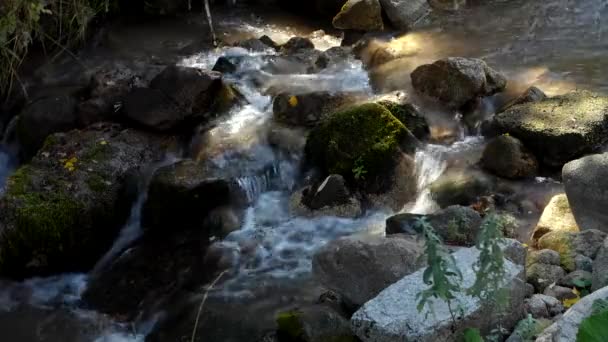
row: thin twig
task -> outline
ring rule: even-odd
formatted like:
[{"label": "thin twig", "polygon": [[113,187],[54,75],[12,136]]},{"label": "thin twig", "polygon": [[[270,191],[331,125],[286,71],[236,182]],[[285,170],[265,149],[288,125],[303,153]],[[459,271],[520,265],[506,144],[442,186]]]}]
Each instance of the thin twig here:
[{"label": "thin twig", "polygon": [[204,0],[204,6],[206,13],[207,19],[210,29],[212,37],[214,47],[218,47],[218,43],[216,35],[213,26],[212,18],[209,4],[209,0]]},{"label": "thin twig", "polygon": [[198,309],[194,326],[191,339],[191,342],[194,342],[196,337],[196,333],[198,328],[198,325],[202,311],[202,310],[207,299],[209,293],[212,289],[217,283],[220,279],[228,270],[223,270],[218,276],[209,286],[206,290],[199,306]]}]

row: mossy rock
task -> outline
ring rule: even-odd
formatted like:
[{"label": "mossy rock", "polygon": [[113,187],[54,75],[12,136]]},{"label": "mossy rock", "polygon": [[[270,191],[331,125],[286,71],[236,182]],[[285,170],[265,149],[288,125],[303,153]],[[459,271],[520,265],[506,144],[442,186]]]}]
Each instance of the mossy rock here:
[{"label": "mossy rock", "polygon": [[575,233],[579,231],[579,228],[571,209],[566,194],[558,194],[553,197],[545,208],[532,234],[532,243],[537,244],[539,239],[546,234],[553,231],[558,231],[571,232]]},{"label": "mossy rock", "polygon": [[541,249],[550,249],[560,253],[560,263],[562,267],[568,271],[574,271],[576,267],[575,258],[577,253],[575,249],[574,242],[576,237],[576,233],[565,231],[552,231],[542,236],[538,241],[538,247]]},{"label": "mossy rock", "polygon": [[547,98],[537,102],[518,104],[495,116],[494,123],[499,133],[507,133],[519,139],[539,157],[543,163],[552,166],[561,166],[565,163],[597,149],[608,137],[608,97],[585,91],[578,91],[563,95]]},{"label": "mossy rock", "polygon": [[414,105],[407,103],[402,104],[388,100],[384,100],[377,103],[385,107],[399,120],[408,128],[415,137],[422,140],[427,140],[430,136],[430,128],[426,119],[418,110]]},{"label": "mossy rock", "polygon": [[282,312],[277,314],[276,319],[278,336],[281,341],[296,342],[355,342],[359,341],[350,330],[350,326],[347,319],[330,307],[322,305],[312,305],[301,309]]},{"label": "mossy rock", "polygon": [[125,130],[116,125],[98,125],[86,130],[53,135],[46,139],[44,146],[29,164],[23,166],[7,179],[5,196],[0,201],[0,209],[4,213],[0,219],[0,275],[17,278],[66,272],[88,270],[109,247],[130,212],[130,202],[135,194],[126,194],[123,186],[127,173],[159,157],[159,145],[151,137],[137,132]]},{"label": "mossy rock", "polygon": [[339,174],[352,181],[372,180],[382,176],[386,171],[394,166],[401,151],[401,145],[406,137],[411,134],[404,125],[383,106],[373,103],[366,103],[331,115],[311,132],[307,140],[305,149],[308,159],[321,168],[325,174]]},{"label": "mossy rock", "polygon": [[452,170],[447,172],[437,180],[431,184],[429,189],[432,197],[437,203],[442,208],[452,205],[469,205],[475,203],[480,197],[488,195],[492,192],[495,187],[494,181],[482,173],[474,170]]}]

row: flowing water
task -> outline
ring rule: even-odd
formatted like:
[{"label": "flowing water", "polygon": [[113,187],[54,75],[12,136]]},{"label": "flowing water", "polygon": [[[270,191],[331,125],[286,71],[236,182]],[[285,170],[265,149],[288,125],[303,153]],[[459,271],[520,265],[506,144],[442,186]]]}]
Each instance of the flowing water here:
[{"label": "flowing water", "polygon": [[[317,74],[270,74],[259,71],[274,52],[251,53],[239,48],[199,51],[177,58],[174,52],[192,44],[194,33],[188,28],[183,34],[174,27],[185,24],[164,23],[171,26],[148,27],[141,30],[122,26],[110,33],[113,51],[90,56],[83,62],[93,65],[107,58],[109,53],[135,62],[147,54],[164,61],[171,60],[185,66],[210,69],[219,56],[242,57],[238,71],[227,77],[247,99],[247,104],[235,109],[208,131],[195,136],[189,154],[194,158],[210,160],[235,178],[247,194],[249,204],[242,228],[232,233],[219,243],[232,252],[233,269],[211,294],[211,305],[247,303],[246,315],[271,317],[278,308],[284,308],[312,295],[307,289],[317,286],[310,278],[311,260],[314,251],[327,242],[342,236],[357,234],[382,234],[388,211],[369,212],[357,220],[328,217],[307,218],[294,216],[289,212],[289,195],[304,176],[299,173],[302,153],[275,150],[268,142],[268,133],[272,128],[272,98],[264,93],[271,86],[300,91],[312,90],[351,91],[372,95],[369,76],[359,61],[351,60]],[[428,27],[388,40],[389,44],[410,52],[407,58],[387,66],[381,76],[388,88],[409,89],[409,72],[419,64],[452,55],[483,57],[493,66],[507,73],[516,91],[531,84],[538,85],[552,95],[576,88],[588,88],[600,91],[608,90],[606,55],[608,51],[607,3],[599,0],[555,0],[540,2],[514,0],[485,2],[481,5],[466,7],[455,13],[444,13],[428,18]],[[98,342],[143,341],[155,322],[155,318],[134,325],[114,322],[111,318],[81,308],[79,300],[88,280],[87,274],[68,274],[16,283],[0,284],[0,331],[14,331],[7,341],[94,341]],[[456,131],[454,143],[446,144],[429,144],[419,149],[415,157],[418,174],[418,197],[402,211],[430,214],[438,208],[429,195],[428,186],[447,169],[456,165],[463,167],[477,163],[485,141],[465,130],[456,118],[459,113],[447,112],[419,102],[435,129],[446,122]],[[338,36],[317,31],[305,22],[284,14],[255,15],[241,9],[230,13],[225,20],[215,17],[220,37],[228,42],[265,34],[282,43],[294,35],[309,35],[321,51],[341,43]],[[550,196],[561,189],[559,182],[549,178],[540,178],[514,185],[521,197],[533,202],[526,216],[532,226]],[[99,262],[96,268],[102,268],[140,236],[139,217],[146,191],[144,183],[129,220],[115,244]],[[0,186],[13,166],[10,154],[0,150]],[[43,74],[46,79],[58,71],[50,65]],[[202,18],[192,17],[186,23],[201,23]],[[485,110],[492,113],[494,104],[489,101]],[[19,321],[35,325],[34,330]],[[282,288],[297,288],[292,293]],[[173,44],[167,53],[167,41]]]}]

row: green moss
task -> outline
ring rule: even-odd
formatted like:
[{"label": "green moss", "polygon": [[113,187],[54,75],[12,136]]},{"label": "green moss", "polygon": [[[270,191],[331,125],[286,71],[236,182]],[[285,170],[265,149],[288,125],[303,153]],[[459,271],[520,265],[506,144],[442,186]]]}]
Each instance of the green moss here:
[{"label": "green moss", "polygon": [[301,313],[297,311],[290,311],[286,312],[278,313],[276,320],[279,332],[283,333],[292,338],[297,339],[301,338],[304,334],[304,330],[300,318]]},{"label": "green moss", "polygon": [[98,142],[98,143],[83,154],[81,158],[83,162],[96,161],[101,161],[108,158],[110,155],[112,150],[109,144],[107,143]]},{"label": "green moss", "polygon": [[353,170],[357,167],[363,168],[366,172],[366,177],[374,177],[379,175],[393,159],[401,143],[408,133],[404,125],[397,119],[383,106],[372,103],[368,103],[345,110],[331,115],[312,131],[307,140],[306,149],[307,156],[329,174],[339,174],[344,176],[348,179],[354,179]]},{"label": "green moss", "polygon": [[34,193],[23,193],[11,199],[17,204],[13,212],[15,227],[4,232],[0,254],[0,270],[4,273],[15,274],[19,275],[27,265],[35,261],[40,266],[44,266],[46,260],[56,259],[65,251],[82,242],[76,236],[76,230],[79,226],[78,219],[81,212],[81,205],[69,196],[61,193],[55,193],[45,196]]},{"label": "green moss", "polygon": [[427,139],[430,135],[430,128],[426,120],[412,104],[401,104],[390,101],[381,101],[377,103],[386,108],[412,132],[418,139]]},{"label": "green moss", "polygon": [[101,176],[97,174],[90,174],[86,181],[87,184],[92,191],[97,192],[101,192],[105,191],[108,187],[104,178]]},{"label": "green moss", "polygon": [[47,136],[43,143],[42,150],[47,150],[51,148],[53,146],[58,144],[59,142],[59,140],[56,135],[52,134],[52,135]]},{"label": "green moss", "polygon": [[575,259],[576,253],[573,246],[574,233],[563,231],[553,231],[542,236],[539,240],[538,244],[540,249],[550,249],[560,253],[560,264],[568,271],[575,271]]},{"label": "green moss", "polygon": [[26,193],[30,184],[30,175],[33,169],[28,165],[24,165],[15,171],[7,180],[7,189],[6,196],[17,196]]}]

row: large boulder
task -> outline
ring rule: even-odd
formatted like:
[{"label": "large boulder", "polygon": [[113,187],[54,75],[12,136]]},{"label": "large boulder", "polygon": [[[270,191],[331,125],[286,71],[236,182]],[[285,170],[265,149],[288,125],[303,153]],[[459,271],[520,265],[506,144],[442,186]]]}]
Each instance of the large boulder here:
[{"label": "large boulder", "polygon": [[411,157],[404,155],[402,151],[410,148],[414,137],[408,129],[383,106],[373,103],[367,103],[344,110],[333,114],[312,130],[308,137],[305,149],[307,159],[320,168],[324,174],[340,174],[349,182],[368,193],[381,194],[398,191],[400,202],[392,204],[396,206],[402,205],[413,197],[416,191],[415,166]]},{"label": "large boulder", "polygon": [[240,206],[246,201],[246,196],[238,184],[237,180],[213,165],[187,160],[183,160],[161,168],[156,171],[151,179],[146,200],[142,209],[142,227],[154,231],[175,231],[201,228],[207,215],[215,208],[229,205]]},{"label": "large boulder", "polygon": [[608,232],[608,214],[605,209],[608,204],[608,183],[603,182],[608,179],[608,153],[603,153],[584,157],[570,162],[565,165],[562,170],[562,177],[564,184],[566,193],[570,202],[574,217],[582,230],[589,229],[596,229]]},{"label": "large boulder", "polygon": [[499,133],[507,133],[519,139],[540,158],[543,163],[552,166],[560,166],[587,153],[591,152],[608,139],[608,97],[585,91],[578,91],[545,99],[541,101],[516,105],[495,116],[493,125]]},{"label": "large boulder", "polygon": [[161,157],[159,139],[153,136],[126,129],[116,125],[99,124],[85,130],[53,135],[47,138],[43,147],[30,163],[21,167],[7,181],[5,195],[0,201],[0,233],[0,273],[5,276],[22,277],[72,271],[87,271],[111,245],[120,228],[130,213],[130,202],[134,196],[125,192],[125,183],[136,170]]},{"label": "large boulder", "polygon": [[403,30],[407,30],[413,28],[417,22],[425,16],[430,10],[429,3],[425,0],[380,0],[383,9],[386,13],[390,21],[395,28]]},{"label": "large boulder", "polygon": [[501,177],[512,179],[526,178],[535,176],[538,171],[538,163],[535,156],[529,152],[521,142],[517,139],[508,135],[502,135],[490,141],[483,151],[481,162],[485,169]]},{"label": "large boulder", "polygon": [[[454,301],[458,303],[462,309],[462,317],[457,321],[456,326],[452,328],[452,319],[447,303],[439,300],[431,300],[432,312],[428,307],[422,312],[418,312],[417,307],[419,299],[417,295],[428,287],[423,281],[423,269],[406,276],[381,292],[375,298],[368,302],[354,314],[351,320],[352,326],[358,337],[364,341],[375,342],[410,341],[455,341],[454,336],[460,336],[466,328],[479,328],[483,334],[487,334],[496,327],[497,322],[493,319],[495,308],[493,304],[482,302],[464,293],[457,294]],[[504,315],[500,317],[500,324],[507,329],[512,328],[524,315],[523,303],[526,292],[524,266],[516,264],[505,258],[504,263],[505,273],[501,283],[509,294],[509,301]],[[475,280],[474,264],[478,260],[480,253],[476,248],[465,248],[453,253],[457,266],[461,271],[463,276],[462,287],[471,287]]]},{"label": "large boulder", "polygon": [[382,17],[382,9],[378,0],[348,0],[343,6],[340,12],[333,18],[333,26],[336,28],[346,30],[371,31],[381,31],[384,27]]},{"label": "large boulder", "polygon": [[488,66],[483,60],[470,58],[454,57],[439,60],[433,63],[420,66],[413,71],[411,75],[412,85],[417,92],[438,100],[450,108],[459,109],[470,101],[483,96],[487,96],[503,90],[506,86],[506,78],[501,74]]},{"label": "large boulder", "polygon": [[20,144],[22,155],[27,159],[31,158],[42,146],[46,138],[53,133],[64,132],[78,127],[79,125],[76,113],[76,107],[77,103],[75,98],[69,95],[62,96],[53,96],[39,99],[25,107],[19,116],[17,130],[17,137]]},{"label": "large boulder", "polygon": [[357,99],[356,94],[346,93],[312,92],[311,93],[299,94],[282,93],[276,96],[273,102],[273,113],[275,121],[288,125],[310,127],[317,125],[322,120],[345,105],[352,105]]},{"label": "large boulder", "polygon": [[343,296],[344,300],[350,305],[357,307],[371,299],[387,287],[404,276],[413,272],[422,266],[419,258],[422,253],[422,246],[413,240],[399,237],[391,238],[374,238],[367,240],[356,238],[345,238],[334,241],[321,248],[315,255],[313,259],[313,274],[324,285]]},{"label": "large boulder", "polygon": [[542,332],[535,342],[566,342],[577,341],[577,335],[581,322],[587,317],[591,315],[594,309],[594,302],[598,300],[608,300],[608,287],[604,287],[580,300],[575,304],[560,318]]},{"label": "large boulder", "polygon": [[223,82],[221,73],[180,66],[169,66],[150,82],[150,88],[136,88],[125,99],[124,108],[127,118],[144,127],[159,131],[163,131],[187,127],[200,123],[207,123],[229,108],[236,100],[236,95],[231,87]]},{"label": "large boulder", "polygon": [[531,237],[533,244],[536,244],[542,236],[552,231],[578,232],[579,228],[572,213],[567,196],[564,194],[560,194],[553,196],[545,208],[533,232]]}]

